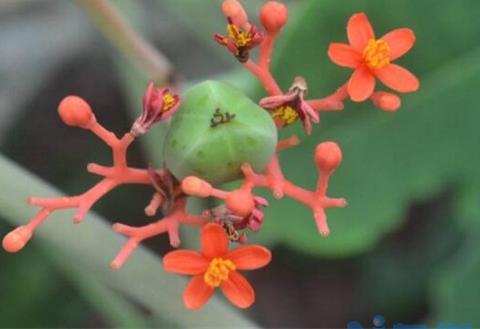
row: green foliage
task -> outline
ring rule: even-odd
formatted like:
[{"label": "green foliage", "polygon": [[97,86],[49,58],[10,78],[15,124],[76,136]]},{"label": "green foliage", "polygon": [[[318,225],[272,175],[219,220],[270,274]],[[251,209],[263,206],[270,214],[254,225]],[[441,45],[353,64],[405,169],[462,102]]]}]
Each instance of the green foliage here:
[{"label": "green foliage", "polygon": [[[273,202],[267,213],[266,225],[261,233],[265,239],[288,243],[293,248],[320,255],[336,257],[362,253],[375,245],[380,238],[400,225],[407,205],[413,201],[426,199],[457,182],[458,201],[463,203],[469,197],[470,212],[478,212],[478,185],[473,185],[478,175],[479,156],[473,151],[480,136],[476,127],[478,119],[475,94],[479,81],[480,61],[475,24],[476,13],[480,8],[480,2],[465,1],[469,6],[461,6],[451,3],[439,6],[432,0],[402,2],[310,1],[298,12],[299,18],[291,25],[278,48],[279,54],[274,63],[275,73],[284,88],[288,86],[295,74],[302,74],[307,78],[312,98],[328,94],[347,78],[350,71],[330,63],[326,55],[328,44],[333,41],[346,42],[345,24],[352,13],[362,11],[367,13],[379,36],[397,27],[408,26],[416,30],[417,45],[400,63],[419,75],[422,88],[416,93],[403,96],[403,105],[397,114],[382,113],[370,103],[357,105],[347,101],[344,113],[324,113],[313,135],[305,139],[299,147],[285,152],[281,158],[287,177],[301,185],[312,188],[317,178],[313,163],[313,151],[316,144],[326,140],[336,140],[344,151],[344,162],[332,178],[330,195],[347,197],[349,204],[345,209],[327,211],[332,236],[324,240],[317,234],[310,210],[290,202]],[[462,19],[462,24],[447,25],[443,19]],[[283,132],[303,134],[299,128]],[[470,223],[478,226],[478,219]],[[455,32],[448,30],[456,26]]]},{"label": "green foliage", "polygon": [[465,243],[454,259],[444,264],[443,268],[437,272],[430,286],[431,290],[432,310],[431,322],[435,324],[439,322],[448,323],[469,323],[475,328],[480,327],[480,315],[478,311],[478,301],[480,294],[480,286],[478,278],[480,271],[480,261],[478,237],[479,231],[471,231]]}]

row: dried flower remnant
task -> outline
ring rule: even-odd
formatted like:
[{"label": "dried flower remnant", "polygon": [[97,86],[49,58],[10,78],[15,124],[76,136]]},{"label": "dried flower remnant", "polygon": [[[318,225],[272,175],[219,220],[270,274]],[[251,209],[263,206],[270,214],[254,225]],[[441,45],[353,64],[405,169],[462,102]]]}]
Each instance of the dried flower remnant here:
[{"label": "dried flower remnant", "polygon": [[273,118],[277,124],[277,126],[284,127],[295,122],[298,119],[302,120],[304,128],[307,134],[311,134],[312,129],[310,120],[316,123],[320,122],[318,114],[304,98],[306,95],[308,90],[305,79],[302,77],[296,77],[292,85],[285,95],[272,96],[266,97],[260,100],[259,105],[270,111]]},{"label": "dried flower remnant", "polygon": [[134,123],[131,129],[131,134],[136,137],[145,134],[151,127],[155,123],[169,118],[179,109],[180,103],[180,97],[172,92],[168,87],[164,88],[156,88],[154,84],[150,83],[143,98],[143,110],[141,115]]},{"label": "dried flower remnant", "polygon": [[[194,86],[180,97],[168,87],[158,88],[149,83],[143,98],[142,112],[129,131],[120,138],[99,124],[89,104],[79,96],[66,96],[59,105],[58,113],[65,124],[91,131],[112,149],[112,166],[103,166],[93,163],[87,166],[88,171],[101,177],[100,181],[86,192],[73,197],[29,198],[29,203],[41,209],[27,224],[18,227],[3,238],[3,248],[9,252],[18,252],[27,244],[36,228],[44,222],[52,212],[67,208],[77,208],[73,222],[80,223],[93,205],[101,198],[119,185],[138,184],[151,186],[152,198],[145,208],[145,215],[155,218],[149,225],[135,227],[115,222],[112,229],[128,238],[111,264],[112,269],[120,269],[142,241],[166,233],[173,248],[181,245],[180,225],[189,225],[199,228],[203,251],[179,250],[168,253],[163,262],[166,271],[193,276],[186,288],[183,296],[186,307],[193,310],[202,308],[218,286],[233,304],[241,308],[249,307],[255,300],[254,289],[238,271],[256,269],[267,265],[271,259],[271,251],[259,245],[244,245],[229,251],[229,242],[247,244],[247,235],[261,230],[266,216],[263,209],[270,203],[254,193],[257,188],[270,189],[274,199],[291,198],[309,207],[319,234],[326,238],[331,232],[326,213],[326,208],[341,208],[347,206],[346,199],[329,197],[327,193],[330,178],[341,163],[343,156],[339,145],[333,141],[320,142],[316,146],[313,159],[319,172],[315,190],[308,190],[293,183],[284,176],[278,154],[299,144],[300,139],[294,135],[278,141],[278,129],[295,124],[300,119],[307,134],[312,132],[312,123],[319,123],[319,111],[338,111],[344,109],[346,100],[361,101],[369,100],[377,107],[386,112],[397,111],[401,104],[401,97],[391,92],[374,90],[376,78],[398,93],[418,90],[419,83],[415,76],[392,62],[410,50],[415,40],[413,32],[408,28],[396,29],[377,40],[365,13],[354,14],[348,21],[347,28],[349,44],[331,43],[327,54],[335,64],[355,69],[351,79],[323,98],[307,99],[307,81],[298,75],[285,93],[272,75],[270,64],[275,42],[288,20],[288,11],[285,5],[275,1],[267,1],[259,11],[259,28],[252,23],[238,0],[225,0],[221,8],[227,20],[227,35],[214,34],[215,41],[227,48],[242,65],[258,79],[268,95],[254,102],[232,86],[216,81],[205,81]],[[146,133],[159,121],[168,121],[168,134],[163,143],[166,162],[158,168],[151,164],[145,169],[129,167],[126,152],[136,138]],[[196,214],[188,213],[186,206],[189,197],[214,198],[221,201],[220,205]],[[217,185],[236,179],[242,179],[241,186],[228,192]],[[258,59],[252,58],[250,50],[258,46]]]},{"label": "dried flower remnant", "polygon": [[227,31],[227,35],[215,34],[214,37],[215,41],[224,46],[242,63],[246,62],[249,58],[249,51],[257,46],[261,43],[263,38],[262,34],[258,32],[257,28],[254,24],[250,24],[249,30],[245,30],[241,27],[235,24],[231,18],[228,18]]}]

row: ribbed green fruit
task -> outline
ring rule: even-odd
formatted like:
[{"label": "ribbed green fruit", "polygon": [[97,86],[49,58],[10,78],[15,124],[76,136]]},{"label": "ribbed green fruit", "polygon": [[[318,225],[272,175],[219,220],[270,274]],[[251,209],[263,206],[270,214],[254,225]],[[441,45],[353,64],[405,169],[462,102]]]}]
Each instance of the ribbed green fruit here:
[{"label": "ribbed green fruit", "polygon": [[241,92],[228,84],[215,81],[206,81],[196,85],[186,92],[181,107],[172,120],[165,142],[164,153],[167,168],[179,179],[192,175],[202,178],[213,184],[219,184],[238,179],[242,176],[240,168],[242,163],[249,163],[258,172],[262,172],[274,154],[277,141],[277,129],[270,115]]}]

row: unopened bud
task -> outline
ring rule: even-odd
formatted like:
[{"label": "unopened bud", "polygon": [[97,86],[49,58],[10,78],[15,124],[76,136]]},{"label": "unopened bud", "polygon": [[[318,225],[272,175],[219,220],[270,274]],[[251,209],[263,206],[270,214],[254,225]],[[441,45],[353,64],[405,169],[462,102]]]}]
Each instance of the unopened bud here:
[{"label": "unopened bud", "polygon": [[193,176],[189,176],[185,178],[184,178],[182,182],[182,188],[183,192],[189,195],[203,198],[208,197],[211,195],[212,190],[212,186],[207,182],[197,177]]},{"label": "unopened bud", "polygon": [[394,112],[398,110],[401,104],[401,100],[400,97],[392,93],[380,91],[378,92],[374,92],[371,97],[371,99],[375,106],[384,111],[390,112]]},{"label": "unopened bud", "polygon": [[273,1],[269,1],[263,5],[260,11],[260,20],[266,31],[273,34],[279,32],[282,27],[284,26],[287,21],[288,17],[288,11],[287,7],[283,4],[279,2]]},{"label": "unopened bud", "polygon": [[255,201],[253,196],[250,191],[247,191],[240,189],[230,192],[225,200],[225,203],[228,209],[234,214],[243,217],[245,217],[251,214],[255,206]]},{"label": "unopened bud", "polygon": [[248,17],[242,5],[236,0],[225,0],[222,4],[222,11],[225,17],[230,18],[235,25],[245,28],[248,23]]},{"label": "unopened bud", "polygon": [[7,234],[2,241],[2,245],[5,250],[10,253],[14,253],[20,251],[27,244],[30,239],[32,235],[31,229],[24,225],[18,227],[14,230]]},{"label": "unopened bud", "polygon": [[342,160],[342,153],[340,147],[334,142],[324,142],[317,145],[315,152],[315,160],[318,167],[320,171],[327,172],[331,172],[337,168],[340,164]]},{"label": "unopened bud", "polygon": [[58,112],[63,122],[67,125],[87,129],[92,122],[94,122],[95,118],[92,111],[90,105],[86,101],[81,98],[77,96],[72,95],[64,98],[60,103],[58,107]]}]

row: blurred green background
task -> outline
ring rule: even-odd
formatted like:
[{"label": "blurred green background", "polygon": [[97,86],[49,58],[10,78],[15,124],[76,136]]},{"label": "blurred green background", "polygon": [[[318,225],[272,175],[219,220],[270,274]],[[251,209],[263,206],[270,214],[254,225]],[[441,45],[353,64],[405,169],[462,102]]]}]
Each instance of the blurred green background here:
[{"label": "blurred green background", "polygon": [[[384,314],[388,327],[396,323],[468,323],[480,328],[480,173],[478,88],[480,84],[480,2],[475,0],[341,0],[288,1],[291,17],[275,48],[273,70],[284,90],[298,74],[308,79],[310,97],[324,97],[346,80],[351,72],[332,64],[325,53],[330,41],[346,42],[345,24],[352,13],[362,11],[368,14],[378,36],[398,27],[411,27],[417,35],[416,45],[399,63],[417,74],[422,83],[419,92],[402,96],[402,108],[396,113],[382,113],[370,103],[358,104],[347,102],[344,112],[323,114],[311,137],[305,137],[299,125],[282,131],[285,136],[295,133],[302,137],[301,145],[282,154],[281,161],[287,177],[302,186],[313,188],[317,177],[312,154],[316,144],[325,140],[337,140],[344,153],[344,161],[331,180],[330,195],[347,198],[349,207],[327,211],[332,234],[327,240],[319,236],[309,209],[286,199],[271,202],[262,232],[253,239],[272,248],[275,256],[270,266],[247,275],[257,291],[257,302],[249,311],[235,311],[220,296],[200,312],[188,313],[180,301],[185,280],[163,273],[159,256],[169,250],[166,237],[154,239],[136,253],[121,272],[110,272],[108,265],[124,241],[108,228],[107,221],[122,221],[136,226],[149,222],[142,211],[151,194],[147,187],[125,187],[111,193],[93,208],[97,212],[79,226],[70,225],[71,212],[61,212],[46,222],[27,248],[17,256],[0,252],[0,327],[308,327],[343,328],[353,319],[371,328],[373,315]],[[86,98],[92,105],[99,121],[118,134],[125,132],[140,109],[140,98],[149,78],[105,37],[77,1],[0,0],[0,220],[0,236],[25,221],[35,212],[24,201],[28,195],[79,194],[98,179],[84,172],[87,162],[110,163],[108,148],[86,132],[65,127],[57,117],[56,106],[63,96],[74,93]],[[112,1],[131,24],[167,56],[186,84],[206,79],[220,79],[233,83],[257,101],[264,93],[257,83],[221,48],[212,41],[213,32],[224,32],[225,23],[219,9],[220,1],[186,0]],[[132,165],[161,164],[163,126],[158,127],[131,150]],[[245,0],[253,21],[263,1]],[[191,231],[185,231],[186,245],[196,245]]]}]

